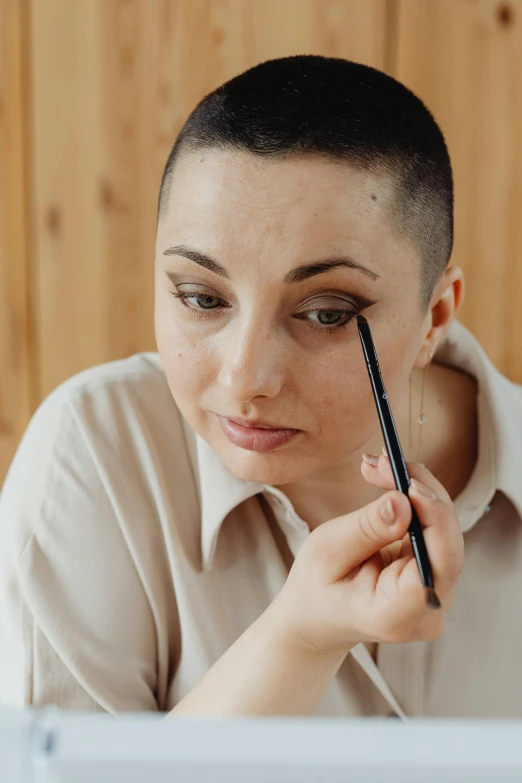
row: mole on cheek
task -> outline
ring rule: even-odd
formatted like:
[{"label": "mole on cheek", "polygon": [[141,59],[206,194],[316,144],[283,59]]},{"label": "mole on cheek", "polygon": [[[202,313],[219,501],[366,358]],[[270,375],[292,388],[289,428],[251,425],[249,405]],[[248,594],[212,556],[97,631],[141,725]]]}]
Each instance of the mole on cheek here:
[{"label": "mole on cheek", "polygon": [[178,353],[178,357],[181,358],[182,357],[182,353]]},{"label": "mole on cheek", "polygon": [[374,194],[372,194],[371,197],[371,199],[375,201],[377,200],[377,196]]}]

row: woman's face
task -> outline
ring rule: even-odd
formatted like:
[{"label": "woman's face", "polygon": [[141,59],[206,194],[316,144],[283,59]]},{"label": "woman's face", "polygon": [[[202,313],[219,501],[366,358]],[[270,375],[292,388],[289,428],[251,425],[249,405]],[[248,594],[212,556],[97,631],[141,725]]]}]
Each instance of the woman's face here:
[{"label": "woman's face", "polygon": [[[344,164],[308,157],[285,161],[256,158],[240,152],[206,151],[182,155],[175,168],[167,211],[159,224],[157,236],[155,321],[158,349],[173,397],[186,420],[219,454],[232,473],[246,480],[280,485],[329,471],[381,442],[380,430],[355,318],[362,311],[370,323],[390,401],[395,411],[407,396],[408,377],[425,336],[418,303],[419,261],[412,244],[392,232],[388,208],[390,185],[386,179]],[[225,435],[217,416],[261,419],[300,432],[285,444],[265,451],[236,445]],[[188,258],[190,252],[214,260],[221,274]],[[321,272],[322,262],[343,259],[348,263]],[[291,278],[297,267],[311,266],[307,274]]]}]

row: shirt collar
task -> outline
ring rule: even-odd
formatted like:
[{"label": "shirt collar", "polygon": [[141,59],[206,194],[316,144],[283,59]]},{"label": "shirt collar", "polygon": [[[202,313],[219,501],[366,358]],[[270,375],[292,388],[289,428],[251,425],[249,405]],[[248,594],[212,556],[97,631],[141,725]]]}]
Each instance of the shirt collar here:
[{"label": "shirt collar", "polygon": [[210,445],[196,433],[196,452],[199,469],[201,506],[201,545],[203,569],[207,571],[211,570],[218,537],[223,521],[234,508],[249,498],[262,491],[266,485],[241,479],[233,474]]},{"label": "shirt collar", "polygon": [[[522,398],[521,387],[511,382],[496,369],[477,340],[463,324],[454,319],[435,355],[435,360],[465,371],[475,377],[478,383],[478,426],[479,430],[478,459],[470,480],[455,502],[461,530],[466,533],[483,515],[497,490],[502,491],[512,502],[519,516],[522,517],[522,481],[517,467],[522,451]],[[277,489],[261,483],[241,480],[230,471],[213,448],[199,435],[190,430],[193,436],[199,476],[201,504],[201,546],[203,567],[207,572],[211,570],[219,532],[225,519],[234,508],[254,495],[267,490],[278,494]]]},{"label": "shirt collar", "polygon": [[454,320],[433,359],[467,372],[476,378],[478,386],[477,408],[478,412],[478,459],[471,477],[462,493],[454,500],[462,532],[467,532],[483,515],[497,490],[503,492],[512,503],[518,515],[522,519],[522,483],[518,465],[522,451],[522,390],[520,386],[512,382],[495,367],[474,335],[460,321]]}]

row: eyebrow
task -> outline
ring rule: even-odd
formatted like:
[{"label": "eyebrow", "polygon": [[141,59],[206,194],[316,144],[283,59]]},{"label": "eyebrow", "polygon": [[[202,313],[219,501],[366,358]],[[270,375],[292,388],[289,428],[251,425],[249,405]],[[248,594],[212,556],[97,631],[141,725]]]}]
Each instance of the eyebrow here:
[{"label": "eyebrow", "polygon": [[[282,281],[286,284],[291,284],[303,281],[307,279],[335,268],[342,267],[353,269],[362,273],[374,280],[380,278],[380,275],[347,256],[342,256],[318,261],[295,268],[286,274]],[[183,245],[176,245],[166,249],[162,255],[179,255],[195,262],[205,268],[226,279],[230,279],[230,276],[225,268],[216,261],[198,251]]]}]

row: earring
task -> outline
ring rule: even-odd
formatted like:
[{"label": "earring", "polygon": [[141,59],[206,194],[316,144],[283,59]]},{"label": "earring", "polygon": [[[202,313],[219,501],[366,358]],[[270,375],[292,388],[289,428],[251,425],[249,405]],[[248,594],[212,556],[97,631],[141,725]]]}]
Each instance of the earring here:
[{"label": "earring", "polygon": [[[427,370],[433,357],[433,352],[429,351],[429,360],[423,369],[421,381],[421,389],[419,411],[417,421],[418,425],[417,452],[416,461],[420,463],[421,457],[422,427],[426,420],[424,409],[424,397],[425,383]],[[413,446],[412,441],[412,375],[410,372],[409,383],[409,446],[411,451]]]}]

